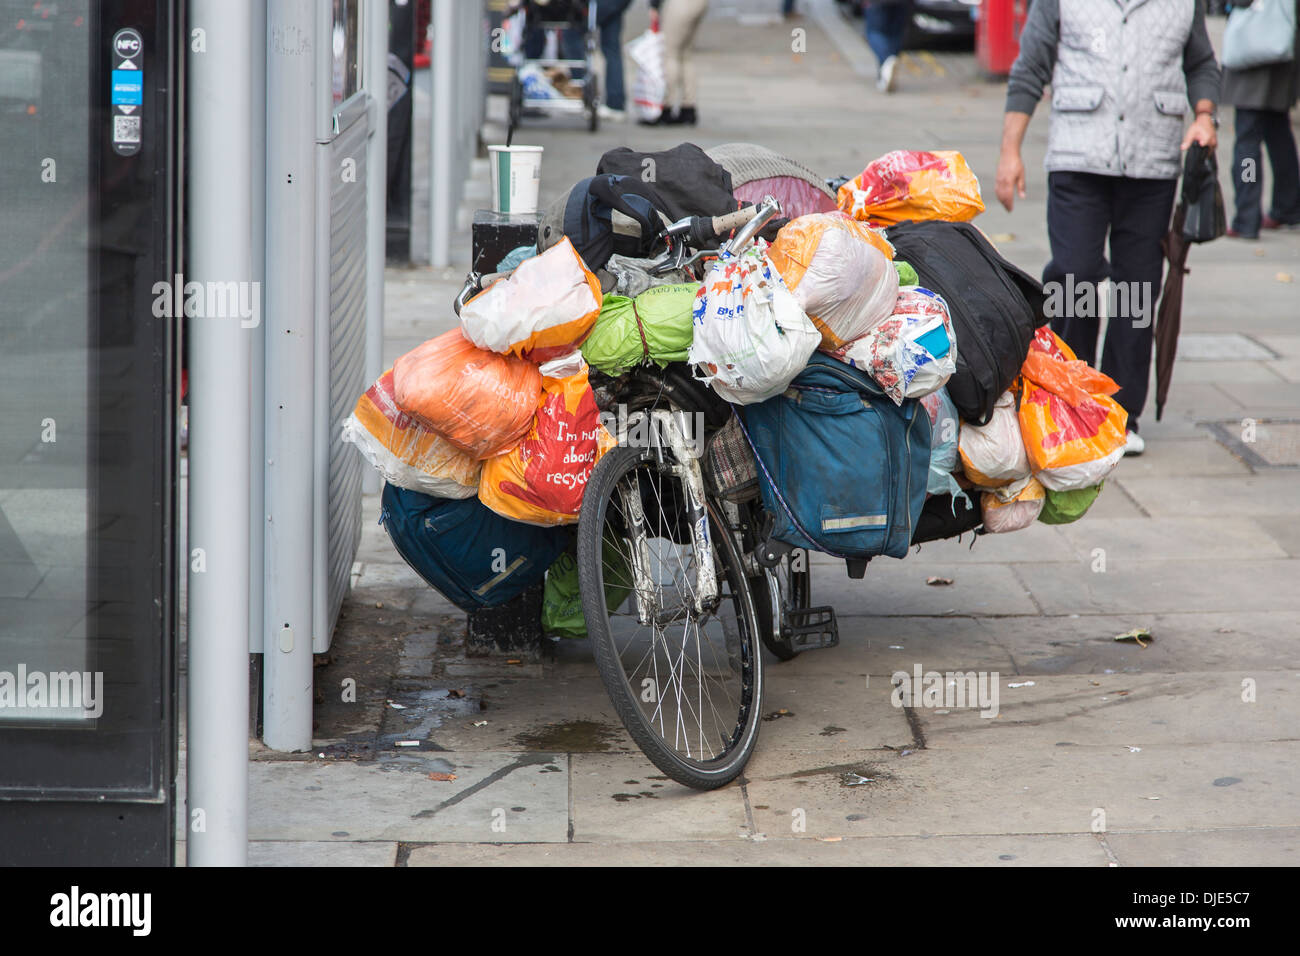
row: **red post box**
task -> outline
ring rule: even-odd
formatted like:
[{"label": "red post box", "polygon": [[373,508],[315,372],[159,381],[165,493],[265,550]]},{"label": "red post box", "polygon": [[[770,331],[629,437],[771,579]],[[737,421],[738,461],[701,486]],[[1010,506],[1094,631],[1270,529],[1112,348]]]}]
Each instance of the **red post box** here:
[{"label": "red post box", "polygon": [[976,55],[982,69],[991,74],[1000,76],[1008,73],[1018,54],[1019,38],[1027,13],[1030,0],[981,0],[976,29]]}]

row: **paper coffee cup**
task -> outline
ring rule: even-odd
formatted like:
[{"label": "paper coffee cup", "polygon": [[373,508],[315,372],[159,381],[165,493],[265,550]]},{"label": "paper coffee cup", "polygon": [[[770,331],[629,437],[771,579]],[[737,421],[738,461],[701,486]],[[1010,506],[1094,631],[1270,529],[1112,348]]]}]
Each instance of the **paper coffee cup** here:
[{"label": "paper coffee cup", "polygon": [[494,212],[515,214],[529,214],[537,211],[541,161],[543,146],[507,146],[493,145],[488,147],[491,171],[491,183]]}]

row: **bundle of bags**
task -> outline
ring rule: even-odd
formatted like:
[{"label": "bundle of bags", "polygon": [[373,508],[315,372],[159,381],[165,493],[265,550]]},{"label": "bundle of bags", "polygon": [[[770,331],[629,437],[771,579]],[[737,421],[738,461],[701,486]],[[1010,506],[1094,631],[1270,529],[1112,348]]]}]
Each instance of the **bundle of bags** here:
[{"label": "bundle of bags", "polygon": [[980,493],[986,531],[997,532],[1018,530],[1037,520],[1060,524],[1081,517],[1100,491],[1101,485],[1123,456],[1128,413],[1111,397],[1119,388],[1112,379],[1076,358],[1072,351],[1047,327],[1036,332],[1016,385],[999,396],[989,421],[982,425],[965,422],[960,427],[958,450],[964,477]]},{"label": "bundle of bags", "polygon": [[439,498],[475,498],[496,517],[543,527],[576,523],[585,486],[595,462],[615,441],[602,426],[581,348],[604,306],[600,283],[566,239],[521,262],[509,277],[499,280],[463,305],[460,327],[428,341],[404,355],[359,399],[342,432],[395,487]]}]

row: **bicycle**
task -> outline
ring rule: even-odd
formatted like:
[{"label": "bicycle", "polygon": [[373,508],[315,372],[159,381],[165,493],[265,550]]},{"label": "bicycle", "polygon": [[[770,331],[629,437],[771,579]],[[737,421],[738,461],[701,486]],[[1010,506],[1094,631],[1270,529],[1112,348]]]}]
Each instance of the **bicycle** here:
[{"label": "bicycle", "polygon": [[[839,643],[832,608],[811,606],[811,572],[806,553],[769,538],[770,524],[754,487],[737,496],[710,484],[703,462],[690,439],[716,440],[736,419],[732,406],[692,375],[688,365],[679,362],[662,368],[646,363],[613,378],[590,371],[602,412],[622,405],[619,443],[597,462],[587,484],[577,530],[577,559],[584,614],[598,670],[618,715],[639,749],[670,778],[694,789],[715,789],[737,778],[754,750],[762,715],[764,645],[778,660],[789,660],[801,651]],[[711,256],[740,252],[781,209],[770,196],[763,204],[720,217],[686,217],[664,228],[660,238],[667,248],[651,272],[697,269]],[[455,304],[457,315],[468,296],[507,274],[470,275]],[[736,235],[718,249],[710,246],[734,230]],[[631,442],[628,435],[639,426],[643,438]]]}]

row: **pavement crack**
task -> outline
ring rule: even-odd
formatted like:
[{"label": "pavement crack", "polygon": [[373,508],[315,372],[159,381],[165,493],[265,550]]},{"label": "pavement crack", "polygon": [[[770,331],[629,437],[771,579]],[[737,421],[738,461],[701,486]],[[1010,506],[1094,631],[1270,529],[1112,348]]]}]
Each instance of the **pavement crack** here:
[{"label": "pavement crack", "polygon": [[913,737],[913,747],[917,750],[926,750],[926,739],[919,715],[916,712],[915,708],[910,706],[903,706],[903,711]]},{"label": "pavement crack", "polygon": [[420,811],[412,815],[411,819],[427,819],[446,809],[459,803],[505,777],[515,770],[528,766],[552,762],[554,754],[524,754],[509,764],[496,770],[480,781],[458,792],[433,808]]},{"label": "pavement crack", "polygon": [[1120,866],[1120,862],[1107,841],[1104,832],[1095,832],[1094,835],[1107,858],[1109,865],[1117,867]]}]

